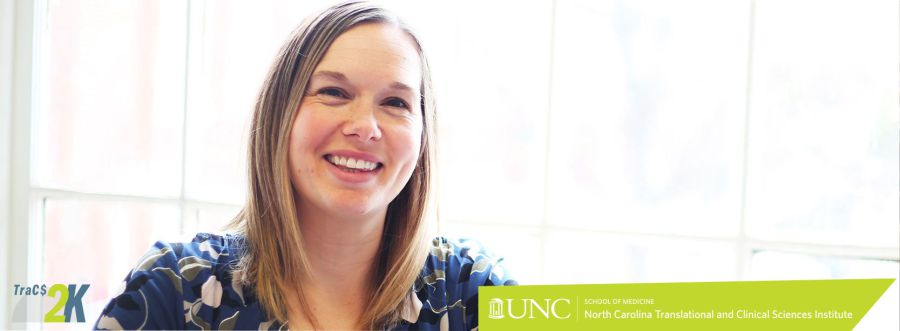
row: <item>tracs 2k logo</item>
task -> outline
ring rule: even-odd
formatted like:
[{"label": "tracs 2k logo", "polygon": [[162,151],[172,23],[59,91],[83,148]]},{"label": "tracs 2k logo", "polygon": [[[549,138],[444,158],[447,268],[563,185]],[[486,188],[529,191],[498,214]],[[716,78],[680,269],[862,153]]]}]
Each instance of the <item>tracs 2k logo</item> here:
[{"label": "tracs 2k logo", "polygon": [[[43,322],[48,323],[54,323],[73,322],[71,318],[74,311],[77,321],[81,323],[85,322],[84,312],[82,302],[83,297],[90,285],[81,283],[80,287],[75,284],[53,284],[48,288],[46,284],[29,286],[23,286],[15,283],[14,288],[14,295],[33,296],[43,296],[48,295],[52,298],[58,298],[56,304],[44,315]],[[59,315],[61,309],[63,314]]]},{"label": "tracs 2k logo", "polygon": [[570,299],[564,298],[536,300],[523,298],[521,299],[506,299],[506,301],[498,298],[492,298],[489,303],[489,313],[488,317],[492,319],[502,319],[508,317],[514,319],[533,319],[537,318],[546,319],[567,319],[571,317],[570,309],[571,305]]}]

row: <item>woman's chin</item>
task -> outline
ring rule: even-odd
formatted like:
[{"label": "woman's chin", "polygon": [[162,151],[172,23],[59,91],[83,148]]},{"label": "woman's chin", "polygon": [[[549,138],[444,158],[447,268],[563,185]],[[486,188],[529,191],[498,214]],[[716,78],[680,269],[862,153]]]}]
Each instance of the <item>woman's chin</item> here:
[{"label": "woman's chin", "polygon": [[330,202],[329,205],[328,212],[338,217],[347,218],[353,218],[383,215],[387,208],[387,204],[378,204],[373,202],[369,196],[347,196],[346,194],[341,197]]}]

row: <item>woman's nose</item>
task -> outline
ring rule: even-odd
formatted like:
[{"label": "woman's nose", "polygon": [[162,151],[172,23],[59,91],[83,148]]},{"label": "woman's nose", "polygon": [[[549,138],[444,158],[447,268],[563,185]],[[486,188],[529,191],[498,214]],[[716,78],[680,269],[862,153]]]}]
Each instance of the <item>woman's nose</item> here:
[{"label": "woman's nose", "polygon": [[375,115],[377,110],[375,105],[367,102],[356,102],[351,108],[349,112],[347,121],[344,123],[342,133],[348,136],[354,136],[362,142],[377,141],[381,139],[382,133]]}]

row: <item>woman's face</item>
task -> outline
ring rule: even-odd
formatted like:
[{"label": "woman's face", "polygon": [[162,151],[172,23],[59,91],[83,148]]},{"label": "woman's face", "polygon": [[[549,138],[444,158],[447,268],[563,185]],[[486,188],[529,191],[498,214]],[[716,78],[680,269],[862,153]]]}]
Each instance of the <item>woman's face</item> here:
[{"label": "woman's face", "polygon": [[291,129],[289,147],[289,163],[292,182],[300,211],[335,217],[384,216],[388,205],[399,193],[408,181],[417,163],[423,127],[420,100],[421,65],[418,53],[410,36],[398,28],[386,24],[370,23],[356,26],[341,34],[329,48],[313,73]]}]

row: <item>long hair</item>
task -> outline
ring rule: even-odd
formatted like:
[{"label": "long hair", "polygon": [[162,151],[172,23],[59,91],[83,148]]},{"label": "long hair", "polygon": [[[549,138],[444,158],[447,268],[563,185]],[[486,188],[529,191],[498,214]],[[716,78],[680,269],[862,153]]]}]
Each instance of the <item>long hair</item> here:
[{"label": "long hair", "polygon": [[409,294],[426,258],[426,206],[429,199],[434,162],[435,110],[429,67],[419,39],[397,16],[371,3],[351,1],[335,5],[307,18],[295,29],[274,60],[257,98],[250,128],[248,155],[248,195],[245,205],[229,226],[242,234],[245,241],[243,255],[235,268],[235,276],[243,283],[252,286],[261,305],[269,317],[282,322],[287,321],[286,303],[289,296],[297,294],[302,311],[318,329],[316,318],[310,312],[309,303],[300,286],[294,286],[298,275],[309,275],[309,265],[297,215],[288,165],[288,147],[290,130],[310,78],[328,48],[340,34],[359,24],[366,23],[390,24],[397,27],[411,36],[418,51],[422,69],[420,87],[423,127],[418,162],[409,180],[396,198],[389,203],[371,284],[372,298],[357,323],[361,326],[374,329],[390,327],[399,321],[401,309],[414,297]]}]

